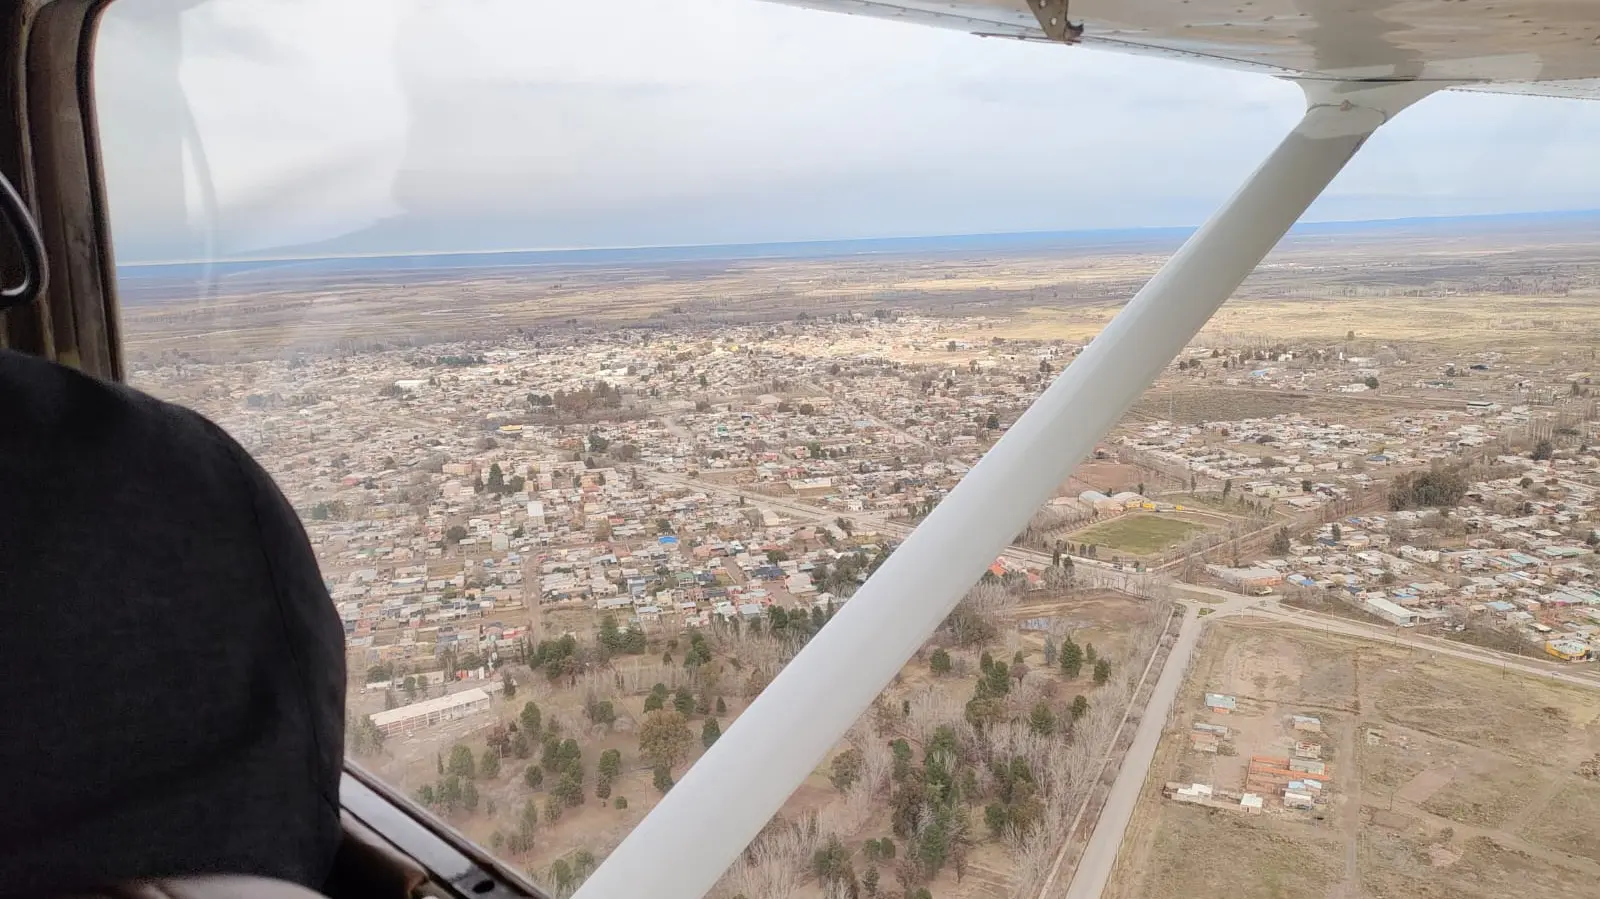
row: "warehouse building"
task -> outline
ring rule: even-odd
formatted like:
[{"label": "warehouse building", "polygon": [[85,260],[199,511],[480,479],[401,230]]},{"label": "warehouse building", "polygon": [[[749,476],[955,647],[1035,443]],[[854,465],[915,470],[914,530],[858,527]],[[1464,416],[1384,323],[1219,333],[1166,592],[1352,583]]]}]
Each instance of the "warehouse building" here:
[{"label": "warehouse building", "polygon": [[423,727],[461,718],[487,711],[490,705],[490,697],[483,689],[473,688],[464,691],[372,714],[370,718],[375,726],[386,736],[398,733],[408,733]]},{"label": "warehouse building", "polygon": [[1404,627],[1411,627],[1417,623],[1418,615],[1415,611],[1408,609],[1382,597],[1371,596],[1364,599],[1363,606],[1366,611],[1393,624]]},{"label": "warehouse building", "polygon": [[1282,584],[1284,580],[1283,573],[1270,567],[1234,568],[1218,565],[1207,565],[1208,571],[1234,588],[1246,593],[1256,592]]}]

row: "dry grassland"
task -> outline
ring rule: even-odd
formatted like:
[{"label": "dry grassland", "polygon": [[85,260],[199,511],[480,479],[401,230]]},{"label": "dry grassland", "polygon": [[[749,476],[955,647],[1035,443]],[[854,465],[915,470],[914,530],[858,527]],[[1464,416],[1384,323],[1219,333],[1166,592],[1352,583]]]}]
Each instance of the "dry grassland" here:
[{"label": "dry grassland", "polygon": [[[1160,266],[1177,243],[1166,235],[1128,242],[1007,250],[992,249],[807,258],[559,265],[334,275],[295,274],[294,266],[220,277],[202,288],[152,279],[127,282],[123,314],[131,350],[137,358],[176,352],[214,356],[280,354],[287,351],[491,338],[521,329],[556,334],[575,328],[676,327],[793,320],[802,311],[813,316],[891,308],[940,316],[983,317],[986,324],[953,327],[948,338],[988,341],[992,337],[1080,341],[1092,337]],[[1600,338],[1593,300],[1600,295],[1600,270],[1592,251],[1596,228],[1587,223],[1532,230],[1479,225],[1470,234],[1411,228],[1289,238],[1246,282],[1196,342],[1202,345],[1249,338],[1340,339],[1347,334],[1384,340],[1449,341],[1464,347],[1530,346]],[[931,347],[895,349],[908,360],[937,355]]]}]

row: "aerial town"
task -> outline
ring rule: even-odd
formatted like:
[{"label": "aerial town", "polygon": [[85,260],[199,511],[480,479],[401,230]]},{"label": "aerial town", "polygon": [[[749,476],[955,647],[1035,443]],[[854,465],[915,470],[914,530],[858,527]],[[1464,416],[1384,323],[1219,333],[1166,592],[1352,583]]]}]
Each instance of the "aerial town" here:
[{"label": "aerial town", "polygon": [[[715,896],[1054,897],[1100,857],[1109,896],[1232,895],[1232,875],[1247,868],[1301,896],[1365,884],[1382,895],[1411,895],[1420,864],[1461,895],[1503,895],[1517,863],[1555,895],[1582,896],[1600,870],[1600,832],[1544,828],[1545,815],[1600,798],[1600,741],[1585,728],[1600,712],[1600,558],[1600,438],[1594,341],[1418,340],[1347,317],[1297,338],[1254,307],[1260,338],[1226,316],[1194,341],[1044,504],[947,620],[720,883]],[[559,321],[449,339],[346,341],[198,354],[160,330],[191,326],[159,305],[131,320],[150,337],[130,376],[137,386],[210,415],[264,464],[301,515],[347,635],[349,756],[559,896],[569,895],[854,593],[1091,341],[1101,312],[1068,324],[1015,313],[880,306],[716,323],[688,315],[638,328]],[[1097,856],[1093,841],[1127,828],[1120,851]],[[1196,864],[1207,846],[1226,847],[1235,863]]]},{"label": "aerial town", "polygon": [[[650,629],[666,618],[688,628],[777,606],[808,609],[845,601],[860,578],[840,579],[835,563],[863,546],[890,545],[929,512],[1081,347],[1064,342],[956,341],[948,333],[980,333],[985,323],[900,317],[640,339],[614,338],[558,349],[517,342],[218,366],[167,365],[138,374],[144,387],[208,411],[265,463],[302,513],[348,630],[352,668],[433,661],[445,648],[486,657],[525,637],[540,608],[611,611]],[[1334,347],[1254,349],[1195,347],[1040,513],[1001,565],[1038,581],[1052,559],[1121,570],[1169,571],[1188,580],[1333,602],[1396,625],[1493,623],[1560,658],[1579,660],[1600,647],[1600,599],[1595,560],[1600,430],[1588,370],[1536,370],[1487,355],[1437,364],[1346,355]],[[1160,417],[1160,390],[1224,405],[1231,391],[1248,417],[1179,423]],[[1319,400],[1360,396],[1345,415],[1292,411],[1255,418],[1252,408],[1285,397]]]},{"label": "aerial town", "polygon": [[[600,337],[560,348],[522,340],[219,365],[167,364],[139,372],[140,384],[208,411],[267,465],[301,512],[347,632],[353,713],[396,753],[381,769],[398,776],[445,753],[519,687],[513,672],[555,637],[611,628],[614,641],[659,641],[782,615],[826,618],[1083,347],[1068,341],[980,340],[988,322],[895,315],[694,333]],[[1600,648],[1600,582],[1596,562],[1600,441],[1584,358],[1562,366],[1521,365],[1492,352],[1436,361],[1329,344],[1268,347],[1193,347],[1046,506],[991,571],[1026,594],[1072,579],[1139,596],[1164,579],[1391,626],[1420,627],[1502,650],[1581,664]],[[1254,748],[1230,786],[1199,781],[1168,785],[1175,801],[1314,812],[1339,786],[1323,760],[1318,716],[1286,717],[1281,745]],[[1198,753],[1231,746],[1234,696],[1210,693],[1189,737]]]}]

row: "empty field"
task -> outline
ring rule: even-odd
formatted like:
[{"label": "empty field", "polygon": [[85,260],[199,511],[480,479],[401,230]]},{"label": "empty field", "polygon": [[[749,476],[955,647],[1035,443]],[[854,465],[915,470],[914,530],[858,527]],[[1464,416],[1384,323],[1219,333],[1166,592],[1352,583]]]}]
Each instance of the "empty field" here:
[{"label": "empty field", "polygon": [[[1600,800],[1600,784],[1580,774],[1600,747],[1600,735],[1591,726],[1600,712],[1600,693],[1509,673],[1493,665],[1438,659],[1426,652],[1244,619],[1211,623],[1141,796],[1106,897],[1152,899],[1181,893],[1188,899],[1246,896],[1347,896],[1492,897],[1537,892],[1550,897],[1590,897],[1600,872],[1600,824],[1590,812]],[[1320,716],[1324,732],[1306,739],[1320,742],[1329,782],[1314,810],[1286,810],[1281,795],[1264,793],[1264,813],[1251,816],[1231,807],[1189,806],[1162,797],[1165,782],[1210,783],[1220,796],[1244,790],[1250,755],[1285,756],[1288,715]],[[1188,733],[1197,721],[1230,729],[1223,753],[1209,754],[1192,749]],[[1235,695],[1238,708],[1231,714],[1212,713],[1202,702],[1206,691]]]},{"label": "empty field", "polygon": [[1342,874],[1338,862],[1340,844],[1329,836],[1296,833],[1262,817],[1247,817],[1197,808],[1180,808],[1169,823],[1145,864],[1138,895],[1153,897],[1228,897],[1236,899],[1325,896]]},{"label": "empty field", "polygon": [[1524,823],[1520,833],[1530,840],[1600,864],[1600,821],[1596,820],[1595,811],[1600,808],[1600,785],[1593,780],[1576,777],[1566,777],[1558,780],[1552,798]]},{"label": "empty field", "polygon": [[1452,821],[1477,827],[1497,828],[1509,823],[1518,811],[1548,783],[1541,771],[1517,765],[1506,765],[1502,759],[1487,759],[1485,764],[1460,772],[1446,785],[1416,803],[1422,810]]},{"label": "empty field", "polygon": [[1179,518],[1148,514],[1134,513],[1097,524],[1073,533],[1069,538],[1072,542],[1094,544],[1112,551],[1140,555],[1154,555],[1202,533],[1205,529],[1203,525]]},{"label": "empty field", "polygon": [[1452,660],[1432,659],[1386,678],[1371,698],[1378,713],[1385,719],[1423,733],[1495,751],[1516,760],[1539,765],[1561,757],[1573,748],[1574,735],[1585,735],[1600,712],[1600,695],[1546,681],[1505,674],[1500,669]]}]

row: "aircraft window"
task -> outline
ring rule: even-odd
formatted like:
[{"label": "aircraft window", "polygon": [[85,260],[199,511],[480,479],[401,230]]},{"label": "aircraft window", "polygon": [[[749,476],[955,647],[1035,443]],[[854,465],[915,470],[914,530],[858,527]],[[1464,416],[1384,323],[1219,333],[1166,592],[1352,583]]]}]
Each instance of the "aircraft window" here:
[{"label": "aircraft window", "polygon": [[[348,758],[557,895],[573,893],[1051,384],[1208,212],[1224,202],[1304,111],[1298,87],[1256,74],[972,35],[747,0],[591,4],[574,0],[116,0],[102,19],[94,79],[131,384],[210,415],[262,462],[300,513],[347,634]],[[1508,749],[1461,723],[1433,736],[1418,719],[1354,717],[1435,706],[1401,625],[1523,650],[1534,624],[1550,630],[1551,669],[1589,657],[1593,626],[1565,610],[1598,597],[1588,568],[1507,588],[1593,548],[1592,245],[1595,220],[1320,225],[1294,234],[1050,499],[717,886],[717,897],[1041,895],[1117,855],[1082,851],[1119,771],[1146,720],[1146,703],[1175,702],[1185,743],[1145,760],[1188,801],[1216,806],[1228,789],[1230,829],[1193,842],[1146,790],[1136,850],[1153,859],[1127,895],[1169,895],[1158,879],[1204,844],[1262,867],[1260,845],[1299,845],[1296,829],[1247,842],[1241,828],[1313,827],[1315,845],[1274,871],[1307,895],[1425,869],[1447,879],[1492,867],[1498,844],[1537,838],[1539,809],[1473,799],[1487,782],[1415,771],[1420,748],[1450,754],[1457,772],[1559,756],[1587,705],[1564,694],[1492,719],[1549,742]],[[1458,95],[1425,102],[1384,128],[1307,216],[1320,222],[1600,206],[1590,118],[1551,101]],[[1581,797],[1593,747],[1493,794]],[[1213,682],[1155,687],[1170,653],[1193,648]],[[1307,644],[1280,656],[1240,635],[1255,612]],[[1520,455],[1572,463],[1558,475],[1508,475]],[[1279,790],[1262,818],[1255,784],[1292,777],[1309,792]],[[1359,653],[1343,645],[1389,622],[1391,643]],[[1517,702],[1493,682],[1454,703]],[[1557,896],[1573,872],[1540,844]],[[1435,518],[1417,508],[1442,497],[1464,510]],[[1582,335],[1584,361],[1551,337]],[[1548,838],[1593,847],[1592,829]]]}]

